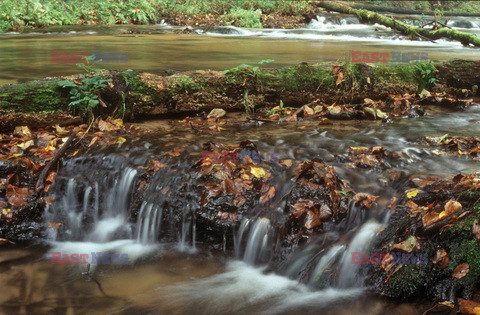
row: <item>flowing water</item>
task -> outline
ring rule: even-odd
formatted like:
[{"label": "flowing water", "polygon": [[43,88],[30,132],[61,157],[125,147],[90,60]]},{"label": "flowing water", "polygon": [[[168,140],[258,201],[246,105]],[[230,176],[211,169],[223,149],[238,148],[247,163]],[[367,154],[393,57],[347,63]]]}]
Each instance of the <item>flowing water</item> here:
[{"label": "flowing water", "polygon": [[[475,169],[477,162],[467,158],[438,155],[418,146],[417,141],[420,136],[477,135],[480,131],[480,106],[475,106],[464,112],[450,112],[429,107],[425,117],[383,125],[379,122],[340,122],[324,127],[308,121],[294,125],[232,126],[215,136],[197,135],[179,131],[159,131],[132,139],[121,145],[83,154],[67,162],[57,175],[52,190],[56,201],[45,210],[45,222],[63,222],[62,229],[49,229],[45,240],[32,249],[21,248],[0,252],[0,283],[5,284],[0,297],[0,311],[6,313],[87,313],[154,314],[158,313],[191,314],[300,313],[350,314],[354,312],[366,314],[414,314],[429,307],[423,303],[397,304],[370,296],[363,282],[361,265],[351,264],[351,251],[367,251],[377,232],[387,224],[390,214],[386,205],[398,192],[394,187],[384,186],[378,181],[382,170],[350,168],[342,160],[350,147],[380,145],[389,150],[402,152],[407,157],[396,165],[387,165],[411,174],[446,176]],[[437,43],[403,40],[380,26],[363,26],[352,18],[324,16],[301,30],[248,30],[228,27],[199,30],[193,35],[172,34],[170,26],[136,27],[151,34],[130,36],[121,34],[132,27],[87,27],[80,31],[0,35],[0,83],[23,81],[50,75],[76,74],[73,64],[51,64],[50,50],[82,51],[129,52],[128,68],[160,73],[164,70],[222,69],[267,58],[276,59],[274,66],[295,64],[304,61],[311,63],[349,58],[350,50],[385,51],[399,50],[429,52],[429,59],[477,58],[473,51],[445,40]],[[366,212],[349,204],[349,216],[335,226],[324,223],[324,232],[280,261],[274,261],[274,248],[279,232],[276,228],[277,213],[284,205],[280,198],[272,200],[277,208],[268,211],[257,205],[251,211],[259,215],[244,218],[236,230],[224,230],[217,247],[206,245],[197,210],[201,205],[190,169],[201,153],[203,143],[208,141],[235,145],[246,139],[255,142],[261,152],[276,153],[280,159],[306,160],[320,158],[334,165],[338,175],[349,182],[356,191],[380,196],[375,207]],[[68,265],[52,263],[52,252],[128,255],[128,264],[96,265],[89,257],[90,268],[85,264]],[[178,159],[149,178],[142,178],[142,170],[149,160],[173,144],[186,149]],[[450,25],[479,34],[480,20],[456,18]],[[272,174],[281,197],[293,187],[286,172]],[[146,196],[140,203],[134,203],[135,190],[143,180],[150,183]],[[125,68],[125,63],[110,67]]]},{"label": "flowing water", "polygon": [[[113,69],[130,69],[162,74],[166,70],[175,70],[179,71],[204,69],[223,70],[243,64],[255,64],[263,59],[274,59],[273,67],[286,66],[306,62],[312,64],[322,62],[340,62],[351,60],[351,51],[376,52],[385,52],[398,51],[427,53],[430,60],[439,61],[453,59],[478,59],[478,53],[473,49],[463,47],[457,42],[438,40],[434,43],[427,41],[411,41],[397,35],[380,25],[362,25],[354,18],[341,15],[320,16],[318,21],[314,20],[305,28],[292,30],[276,29],[248,30],[230,26],[200,29],[189,35],[172,33],[172,27],[164,24],[148,26],[86,26],[56,27],[27,34],[0,34],[0,84],[12,83],[63,75],[70,75],[83,72],[72,63],[52,63],[51,51],[61,51],[67,53],[101,51],[107,53],[128,53],[128,63],[111,63],[99,64],[100,68]],[[480,35],[480,19],[455,17],[449,23],[454,28]],[[146,34],[125,34],[129,29]],[[411,24],[421,18],[411,17]]]},{"label": "flowing water", "polygon": [[[232,126],[215,136],[199,135],[177,132],[151,134],[131,139],[122,145],[84,154],[67,162],[57,176],[53,189],[56,200],[45,212],[45,221],[65,223],[62,229],[48,229],[51,233],[40,248],[11,250],[0,255],[0,267],[5,270],[2,277],[8,292],[0,297],[0,309],[5,312],[115,313],[234,314],[246,313],[285,314],[301,312],[343,314],[354,312],[373,314],[386,312],[413,314],[429,306],[425,304],[396,304],[371,297],[363,283],[361,265],[351,263],[351,252],[367,251],[378,230],[385,226],[389,219],[388,200],[397,193],[394,187],[383,187],[378,180],[382,170],[350,168],[340,159],[331,159],[333,155],[344,156],[350,146],[365,146],[380,145],[389,150],[402,151],[407,158],[394,167],[410,174],[432,174],[446,176],[475,169],[476,161],[467,158],[436,155],[418,146],[417,139],[423,135],[471,135],[480,132],[480,106],[475,106],[464,112],[450,112],[427,106],[428,115],[418,119],[402,120],[386,125],[375,122],[337,122],[333,125],[319,128],[314,122],[305,121],[296,125]],[[237,230],[225,231],[224,238],[233,238],[233,250],[229,251],[225,242],[216,249],[198,241],[196,210],[199,206],[189,169],[200,155],[202,143],[209,140],[226,144],[237,144],[245,138],[257,143],[259,151],[275,153],[280,157],[300,160],[318,158],[331,161],[342,178],[349,181],[355,190],[380,196],[377,206],[366,212],[351,206],[350,215],[335,226],[324,225],[324,233],[279,262],[272,260],[277,234],[274,223],[275,217],[259,208],[257,217],[244,218]],[[145,199],[138,205],[132,204],[134,191],[146,161],[164,150],[173,141],[186,150],[179,158],[149,179],[151,184]],[[86,264],[68,265],[51,264],[52,252],[72,253],[112,253],[128,255],[128,264],[92,265],[88,271]],[[291,186],[283,173],[272,178],[288,192]],[[182,209],[180,218],[175,218],[174,209]],[[159,193],[173,188],[173,195]],[[137,209],[136,219],[132,218],[132,207]],[[282,200],[275,202],[280,208]],[[337,276],[330,277],[334,269]]]}]

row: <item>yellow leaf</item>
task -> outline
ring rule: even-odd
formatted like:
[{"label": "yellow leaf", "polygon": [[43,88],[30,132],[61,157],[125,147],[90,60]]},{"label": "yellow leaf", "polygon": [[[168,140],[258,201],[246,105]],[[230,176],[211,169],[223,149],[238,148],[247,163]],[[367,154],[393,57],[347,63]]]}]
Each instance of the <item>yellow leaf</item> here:
[{"label": "yellow leaf", "polygon": [[32,140],[28,140],[30,141],[27,141],[17,145],[20,149],[25,150],[30,147],[34,145],[34,141]]},{"label": "yellow leaf", "polygon": [[22,156],[24,154],[22,153],[16,153],[18,154],[14,154],[8,157],[10,158],[7,159],[14,159]]},{"label": "yellow leaf", "polygon": [[251,166],[250,171],[252,174],[253,175],[258,178],[261,178],[265,176],[265,172],[263,168],[252,167]]},{"label": "yellow leaf", "polygon": [[115,123],[120,126],[123,126],[123,120],[120,118],[118,118],[114,120],[114,124]]},{"label": "yellow leaf", "polygon": [[116,142],[117,143],[122,143],[126,142],[126,139],[122,137],[119,137]]},{"label": "yellow leaf", "polygon": [[417,196],[418,192],[418,191],[419,190],[415,189],[413,190],[412,190],[408,192],[407,193],[407,197],[410,199],[416,196]]}]

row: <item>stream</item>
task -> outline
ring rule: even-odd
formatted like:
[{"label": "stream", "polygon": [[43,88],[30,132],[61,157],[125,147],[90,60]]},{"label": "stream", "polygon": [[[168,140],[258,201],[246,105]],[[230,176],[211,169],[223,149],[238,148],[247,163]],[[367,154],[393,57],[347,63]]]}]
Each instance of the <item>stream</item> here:
[{"label": "stream", "polygon": [[[164,121],[151,121],[139,125],[153,131],[141,136],[133,136],[125,143],[83,153],[67,161],[59,172],[51,189],[56,201],[45,209],[44,222],[64,222],[61,229],[49,228],[46,237],[30,247],[19,246],[0,252],[1,313],[120,314],[242,314],[249,313],[272,314],[417,314],[431,307],[426,300],[398,303],[371,295],[363,282],[361,265],[351,263],[351,252],[366,252],[379,231],[388,224],[391,212],[388,206],[391,198],[404,193],[396,187],[382,184],[381,178],[387,168],[351,168],[346,158],[349,148],[378,146],[402,153],[405,158],[386,167],[404,171],[408,175],[432,175],[443,177],[475,171],[478,162],[470,158],[435,154],[417,143],[421,136],[472,136],[480,133],[480,105],[474,105],[462,113],[425,105],[426,115],[416,119],[404,119],[385,124],[379,121],[336,121],[331,125],[321,126],[315,121],[304,121],[293,124],[229,124],[217,135],[195,135],[186,131],[168,130]],[[199,30],[189,35],[172,33],[173,28],[165,24],[152,26],[92,26],[23,34],[0,34],[0,84],[20,82],[46,77],[79,73],[74,64],[52,64],[50,51],[57,50],[69,52],[84,51],[128,52],[128,64],[106,65],[112,69],[132,69],[160,73],[166,70],[225,69],[242,63],[253,64],[265,58],[275,59],[273,66],[348,60],[351,50],[428,52],[430,60],[465,59],[479,58],[477,53],[456,43],[440,40],[436,43],[403,40],[380,26],[365,26],[350,18],[335,20],[321,17],[302,30],[248,30],[231,27],[222,27]],[[201,230],[195,213],[201,202],[196,196],[190,169],[201,157],[203,143],[210,142],[234,146],[247,139],[256,144],[259,151],[275,155],[280,159],[304,160],[321,159],[334,166],[336,173],[356,191],[379,196],[374,207],[367,211],[361,211],[350,205],[350,215],[337,224],[323,223],[323,233],[296,249],[281,261],[275,260],[273,251],[277,237],[276,223],[284,203],[280,198],[274,199],[267,210],[256,204],[237,229],[227,230],[211,244]],[[148,196],[139,204],[134,204],[134,194],[148,160],[173,147],[185,149],[177,159],[148,179],[150,186]],[[89,258],[89,264],[52,264],[53,253],[80,254],[108,253],[127,257],[128,263],[96,264]],[[272,176],[280,197],[289,192],[293,185],[286,170],[278,168],[272,161]],[[480,18],[451,20],[452,27],[480,34]],[[336,270],[335,280],[322,279],[326,270]],[[127,35],[127,28],[151,34]],[[174,191],[171,195],[160,193],[166,189]]]},{"label": "stream", "polygon": [[[46,222],[63,222],[65,229],[48,229],[50,234],[36,246],[5,251],[0,262],[2,284],[6,283],[0,308],[5,312],[126,313],[222,314],[229,313],[295,314],[302,313],[350,314],[354,312],[373,314],[388,312],[395,314],[417,314],[419,309],[428,309],[427,303],[393,303],[369,295],[361,276],[360,265],[351,264],[351,252],[367,250],[378,231],[388,222],[390,211],[387,206],[390,198],[403,192],[380,184],[379,177],[384,170],[376,168],[351,168],[341,159],[351,147],[378,145],[404,154],[406,158],[392,168],[403,170],[409,175],[424,174],[446,177],[459,172],[471,172],[478,163],[467,158],[438,155],[416,144],[420,136],[463,135],[479,134],[480,128],[480,106],[476,105],[463,112],[450,112],[436,107],[426,107],[427,115],[421,118],[400,120],[390,124],[378,122],[336,122],[332,125],[319,127],[312,121],[299,122],[295,125],[231,125],[216,136],[194,135],[190,133],[158,131],[165,123],[152,121],[147,124],[153,133],[131,139],[122,145],[85,153],[68,161],[57,177],[53,188],[56,201],[45,210]],[[195,209],[200,206],[193,193],[193,186],[183,185],[181,191],[182,200],[172,200],[157,192],[167,187],[180,187],[189,176],[188,170],[200,156],[202,142],[210,141],[226,144],[235,144],[246,139],[256,143],[260,152],[276,153],[280,159],[302,160],[320,158],[332,164],[340,177],[349,182],[356,191],[378,195],[377,205],[368,211],[360,213],[352,220],[351,215],[334,226],[324,225],[324,233],[296,250],[283,261],[272,261],[272,247],[275,241],[274,213],[263,212],[258,216],[244,219],[238,229],[225,232],[224,238],[234,238],[233,250],[229,250],[225,243],[210,247],[196,230]],[[137,220],[130,220],[132,197],[140,171],[146,160],[172,145],[173,140],[175,145],[186,149],[178,159],[151,179],[155,187],[139,207]],[[74,265],[52,264],[52,252],[73,253],[113,253],[128,255],[128,264],[78,264]],[[324,271],[336,267],[337,276],[333,286],[324,286],[318,280]],[[284,172],[272,173],[280,191],[288,191],[291,185]],[[184,218],[181,225],[173,223],[171,212],[175,205],[183,208]],[[281,199],[274,205],[281,207]]]}]

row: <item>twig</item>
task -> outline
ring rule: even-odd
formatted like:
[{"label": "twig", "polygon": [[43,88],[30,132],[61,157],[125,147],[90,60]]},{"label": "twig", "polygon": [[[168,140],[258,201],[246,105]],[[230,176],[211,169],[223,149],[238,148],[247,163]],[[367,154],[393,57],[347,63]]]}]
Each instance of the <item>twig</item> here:
[{"label": "twig", "polygon": [[75,137],[77,133],[73,132],[62,146],[55,155],[53,159],[46,165],[42,171],[36,184],[36,190],[37,192],[44,189],[44,184],[45,178],[50,170],[54,164],[56,164],[65,153]]}]

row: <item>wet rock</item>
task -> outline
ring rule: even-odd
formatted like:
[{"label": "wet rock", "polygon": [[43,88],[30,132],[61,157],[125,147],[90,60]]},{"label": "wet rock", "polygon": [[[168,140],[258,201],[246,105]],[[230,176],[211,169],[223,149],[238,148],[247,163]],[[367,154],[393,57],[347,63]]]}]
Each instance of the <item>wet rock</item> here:
[{"label": "wet rock", "polygon": [[208,114],[207,118],[221,118],[225,116],[226,115],[226,111],[222,109],[218,108],[215,108]]}]

